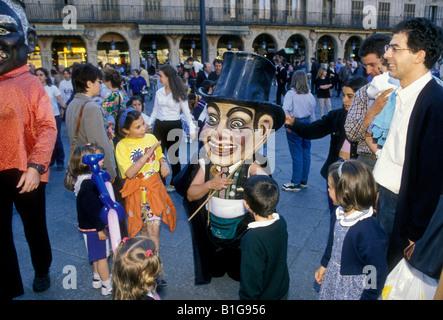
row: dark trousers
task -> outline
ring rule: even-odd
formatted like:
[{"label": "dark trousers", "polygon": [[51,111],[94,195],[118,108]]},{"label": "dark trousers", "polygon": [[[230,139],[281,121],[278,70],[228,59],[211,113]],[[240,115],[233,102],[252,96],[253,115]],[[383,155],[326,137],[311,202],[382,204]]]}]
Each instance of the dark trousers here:
[{"label": "dark trousers", "polygon": [[[161,143],[162,150],[166,157],[165,149],[167,152],[167,157],[172,169],[172,174],[171,181],[181,170],[181,165],[179,159],[179,149],[183,133],[181,120],[171,121],[164,121],[156,120],[155,123],[153,133],[154,135]],[[163,178],[163,182],[165,182]]]},{"label": "dark trousers", "polygon": [[61,126],[62,122],[60,114],[59,116],[55,116],[57,130],[57,134],[56,141],[53,152],[50,165],[53,165],[55,161],[58,165],[64,165],[65,154],[64,151],[61,135]]},{"label": "dark trousers", "polygon": [[16,251],[13,239],[12,226],[13,204],[19,214],[23,224],[25,236],[30,249],[31,259],[36,275],[43,275],[48,272],[52,261],[51,247],[46,224],[46,212],[45,193],[46,183],[41,182],[37,189],[29,193],[19,194],[20,189],[15,188],[22,174],[23,173],[15,169],[0,171],[0,201],[1,205],[0,220],[0,254],[3,260],[0,264],[0,273],[3,277],[1,295],[4,298],[11,299],[24,293]]},{"label": "dark trousers", "polygon": [[278,105],[282,105],[282,96],[284,96],[286,92],[285,88],[285,84],[278,84],[277,88],[276,103]]},{"label": "dark trousers", "polygon": [[388,239],[390,239],[392,233],[394,222],[395,215],[397,204],[398,195],[383,187],[384,186],[379,186],[379,193],[377,205],[377,209],[376,220],[381,227],[385,233]]}]

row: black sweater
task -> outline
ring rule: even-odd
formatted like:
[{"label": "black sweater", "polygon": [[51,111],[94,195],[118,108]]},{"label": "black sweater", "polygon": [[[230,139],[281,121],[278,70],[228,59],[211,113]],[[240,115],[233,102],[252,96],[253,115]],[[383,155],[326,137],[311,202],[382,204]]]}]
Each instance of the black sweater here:
[{"label": "black sweater", "polygon": [[[320,119],[310,124],[301,123],[296,120],[294,122],[291,126],[286,125],[287,128],[293,131],[301,137],[305,139],[319,139],[324,137],[327,135],[331,135],[330,147],[328,157],[320,172],[323,177],[327,180],[329,166],[338,160],[340,150],[346,138],[344,126],[347,114],[347,110],[343,107],[331,111]],[[356,158],[357,154],[357,143],[351,141],[351,158]]]},{"label": "black sweater", "polygon": [[96,229],[97,231],[101,231],[105,228],[106,224],[101,220],[100,215],[101,210],[104,205],[99,198],[99,192],[97,187],[91,179],[87,179],[82,182],[81,186],[76,199],[78,220],[78,225],[80,229]]},{"label": "black sweater", "polygon": [[286,297],[289,289],[289,276],[287,264],[287,247],[288,237],[286,221],[280,215],[280,219],[267,226],[254,228],[250,229],[241,240],[241,274],[239,295],[241,300],[278,300]]}]

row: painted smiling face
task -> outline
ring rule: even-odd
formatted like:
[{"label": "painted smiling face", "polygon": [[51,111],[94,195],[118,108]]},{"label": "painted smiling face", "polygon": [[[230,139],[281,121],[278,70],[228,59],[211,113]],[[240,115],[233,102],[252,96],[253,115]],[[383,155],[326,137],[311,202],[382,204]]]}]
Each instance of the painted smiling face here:
[{"label": "painted smiling face", "polygon": [[200,137],[203,143],[208,156],[212,163],[222,166],[229,166],[243,160],[251,158],[253,154],[261,146],[261,142],[265,142],[272,126],[272,118],[267,115],[261,115],[259,121],[255,121],[256,113],[254,109],[225,103],[212,103],[207,106],[207,110],[208,114],[205,126],[203,128]]},{"label": "painted smiling face", "polygon": [[[36,41],[36,36],[34,31],[27,27],[28,23],[23,10],[20,6],[12,1],[2,1],[0,3],[0,74],[4,74],[22,66],[26,64],[28,53],[32,52],[34,49]],[[27,26],[24,29],[23,25]]]}]

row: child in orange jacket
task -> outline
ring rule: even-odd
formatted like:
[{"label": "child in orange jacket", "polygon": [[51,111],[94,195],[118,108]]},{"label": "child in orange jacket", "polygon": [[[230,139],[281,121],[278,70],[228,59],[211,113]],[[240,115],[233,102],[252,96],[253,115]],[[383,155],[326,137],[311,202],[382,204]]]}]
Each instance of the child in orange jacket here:
[{"label": "child in orange jacket", "polygon": [[125,181],[124,188],[120,191],[125,201],[125,207],[128,218],[128,233],[130,238],[135,236],[138,232],[150,238],[155,243],[158,255],[159,245],[160,225],[162,220],[168,225],[172,233],[175,229],[176,223],[176,211],[173,203],[167,193],[160,176],[165,177],[170,174],[170,169],[160,146],[160,142],[151,134],[146,134],[143,118],[139,111],[129,107],[118,115],[116,121],[117,134],[122,138],[116,147],[116,157],[119,170]]}]

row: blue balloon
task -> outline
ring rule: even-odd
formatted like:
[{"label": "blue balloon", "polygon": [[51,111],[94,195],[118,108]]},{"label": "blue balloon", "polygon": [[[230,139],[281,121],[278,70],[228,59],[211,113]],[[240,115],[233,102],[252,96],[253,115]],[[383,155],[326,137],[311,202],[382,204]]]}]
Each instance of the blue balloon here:
[{"label": "blue balloon", "polygon": [[120,221],[124,218],[125,214],[124,208],[117,202],[114,201],[111,197],[105,183],[110,181],[110,174],[105,171],[100,169],[99,162],[104,158],[104,154],[99,153],[97,154],[87,154],[82,157],[82,161],[85,165],[89,165],[91,169],[92,173],[91,179],[96,185],[99,191],[99,197],[104,206],[101,210],[100,214],[100,218],[104,221],[104,223],[108,224],[108,214],[111,209],[114,209],[117,213],[119,221]]}]

